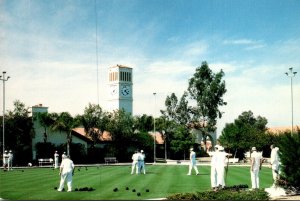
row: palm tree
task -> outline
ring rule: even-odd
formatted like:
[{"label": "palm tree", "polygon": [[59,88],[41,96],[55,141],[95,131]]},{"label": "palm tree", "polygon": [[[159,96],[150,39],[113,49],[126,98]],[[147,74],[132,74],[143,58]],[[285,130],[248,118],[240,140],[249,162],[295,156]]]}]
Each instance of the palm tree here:
[{"label": "palm tree", "polygon": [[42,127],[44,127],[44,141],[46,144],[48,135],[47,128],[49,127],[54,123],[52,117],[52,115],[46,112],[42,112],[44,113],[39,113],[37,114],[37,118]]},{"label": "palm tree", "polygon": [[80,121],[81,117],[78,115],[74,118],[67,112],[63,112],[61,113],[52,115],[53,123],[51,126],[51,129],[54,130],[67,133],[66,137],[67,139],[67,155],[70,155],[70,145],[72,142],[72,129],[77,126],[80,125]]}]

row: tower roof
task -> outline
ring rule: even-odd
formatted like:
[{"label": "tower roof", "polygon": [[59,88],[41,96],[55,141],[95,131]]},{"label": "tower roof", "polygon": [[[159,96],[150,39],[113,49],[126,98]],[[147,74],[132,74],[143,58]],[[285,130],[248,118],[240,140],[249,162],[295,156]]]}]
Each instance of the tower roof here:
[{"label": "tower roof", "polygon": [[127,68],[131,69],[133,68],[123,65],[118,64],[115,66],[109,67],[112,68]]}]

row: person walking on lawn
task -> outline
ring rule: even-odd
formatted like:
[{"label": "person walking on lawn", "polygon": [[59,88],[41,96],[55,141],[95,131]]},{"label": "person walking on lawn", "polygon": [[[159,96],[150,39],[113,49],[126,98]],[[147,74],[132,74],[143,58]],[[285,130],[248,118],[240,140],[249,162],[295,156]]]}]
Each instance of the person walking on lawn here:
[{"label": "person walking on lawn", "polygon": [[194,169],[196,173],[197,176],[199,173],[199,171],[198,171],[196,163],[197,163],[196,158],[196,154],[193,150],[193,148],[190,148],[190,160],[189,167],[189,171],[187,175],[191,175],[191,172],[193,168],[194,168]]},{"label": "person walking on lawn", "polygon": [[70,156],[63,156],[61,165],[60,166],[60,170],[59,174],[61,178],[60,180],[60,184],[58,190],[58,191],[62,191],[64,186],[64,183],[67,182],[68,192],[71,192],[72,190],[72,178],[74,174],[74,169],[75,167],[73,161],[68,157]]}]

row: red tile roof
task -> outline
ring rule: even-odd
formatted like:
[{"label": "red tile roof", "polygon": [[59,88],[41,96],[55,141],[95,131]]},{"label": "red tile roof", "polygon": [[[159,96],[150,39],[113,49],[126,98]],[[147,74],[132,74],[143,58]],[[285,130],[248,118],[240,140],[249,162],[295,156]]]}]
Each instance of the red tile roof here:
[{"label": "red tile roof", "polygon": [[[280,127],[274,127],[268,128],[268,129],[267,131],[271,133],[277,134],[283,132],[287,132],[285,131],[290,132],[291,130],[291,126],[282,126]],[[294,133],[297,129],[300,129],[300,125],[297,125],[293,127],[293,129]]]},{"label": "red tile roof", "polygon": [[155,136],[156,136],[156,144],[164,144],[164,140],[162,134],[160,132],[156,132],[154,136],[154,133],[152,132],[148,133],[152,136],[153,139],[154,137]]},{"label": "red tile roof", "polygon": [[[89,137],[85,131],[85,129],[81,127],[76,128],[72,129],[73,131],[82,136],[89,139],[89,140],[93,140],[92,139],[90,136]],[[102,135],[100,135],[98,139],[101,141],[112,141],[112,139],[110,133],[106,131],[104,131]],[[94,128],[97,130],[99,129]]]}]

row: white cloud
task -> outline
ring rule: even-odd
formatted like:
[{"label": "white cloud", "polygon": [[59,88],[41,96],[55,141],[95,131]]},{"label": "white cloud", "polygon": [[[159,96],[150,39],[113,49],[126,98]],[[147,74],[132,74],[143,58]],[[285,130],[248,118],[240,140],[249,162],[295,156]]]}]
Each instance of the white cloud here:
[{"label": "white cloud", "polygon": [[266,46],[263,41],[258,41],[250,39],[237,39],[235,40],[225,40],[224,39],[223,44],[228,45],[245,46],[245,50],[253,50],[263,48]]}]

